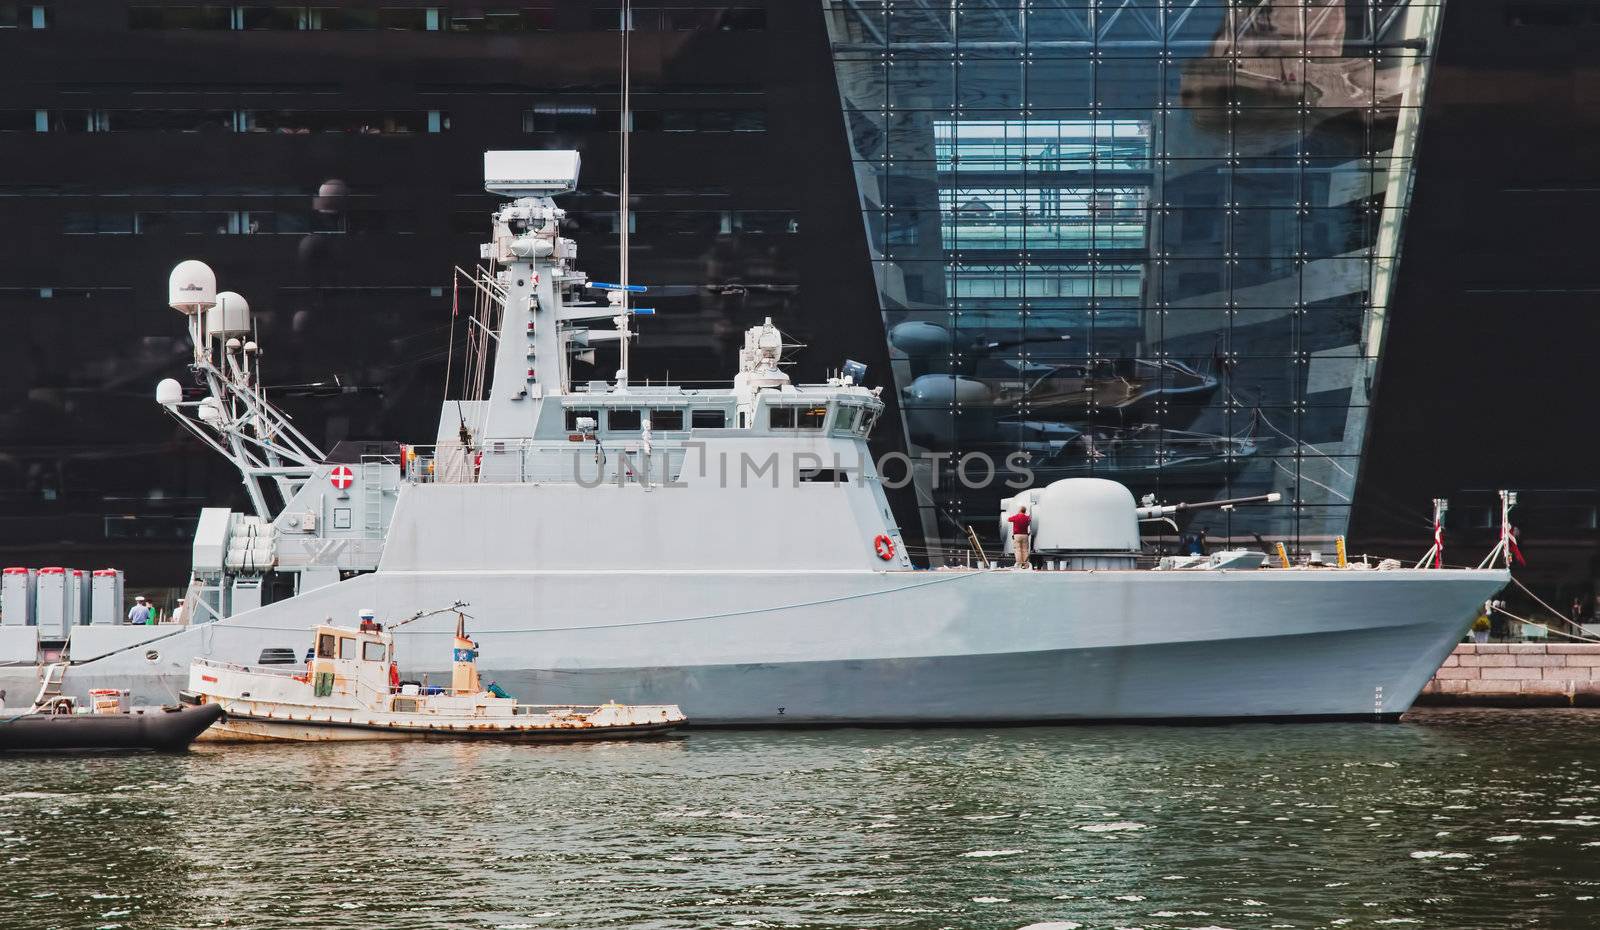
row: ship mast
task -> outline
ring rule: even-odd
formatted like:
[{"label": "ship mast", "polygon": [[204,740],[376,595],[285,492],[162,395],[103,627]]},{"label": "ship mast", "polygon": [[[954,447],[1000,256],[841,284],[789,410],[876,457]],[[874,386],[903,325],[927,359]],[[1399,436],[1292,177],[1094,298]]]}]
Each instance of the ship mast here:
[{"label": "ship mast", "polygon": [[631,203],[630,165],[632,121],[631,102],[631,69],[630,65],[632,21],[631,0],[624,0],[621,10],[620,33],[620,89],[621,99],[619,135],[620,208],[619,219],[619,288],[607,295],[618,309],[614,321],[619,333],[619,366],[616,376],[616,388],[625,390],[628,380],[631,333],[629,329],[630,237]]}]

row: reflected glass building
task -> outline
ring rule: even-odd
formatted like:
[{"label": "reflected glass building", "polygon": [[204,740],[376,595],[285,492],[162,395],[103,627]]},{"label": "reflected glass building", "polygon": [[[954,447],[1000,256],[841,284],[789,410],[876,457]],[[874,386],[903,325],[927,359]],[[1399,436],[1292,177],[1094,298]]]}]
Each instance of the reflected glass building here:
[{"label": "reflected glass building", "polygon": [[908,441],[921,460],[917,480],[922,530],[931,538],[958,539],[965,523],[988,528],[1005,489],[973,490],[956,481],[951,464],[970,454],[1025,451],[1039,480],[1102,475],[1169,502],[1284,491],[1282,505],[1215,514],[1205,525],[1213,535],[1253,535],[1309,544],[1345,532],[1367,429],[1367,414],[1412,176],[1412,159],[1440,10],[1436,3],[1380,0],[1063,0],[1051,3],[832,2],[824,7],[865,228]]}]

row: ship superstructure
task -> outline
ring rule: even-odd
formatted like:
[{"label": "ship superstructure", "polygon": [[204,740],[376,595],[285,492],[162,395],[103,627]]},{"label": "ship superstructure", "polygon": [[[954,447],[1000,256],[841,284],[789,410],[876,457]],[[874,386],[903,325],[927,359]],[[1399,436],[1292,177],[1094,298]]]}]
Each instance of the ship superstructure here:
[{"label": "ship superstructure", "polygon": [[[561,236],[556,195],[575,187],[579,164],[574,152],[486,152],[485,187],[510,199],[494,215],[479,267],[463,274],[477,298],[465,396],[445,400],[431,445],[377,447],[372,454],[321,454],[260,394],[249,342],[209,324],[224,301],[207,270],[186,264],[173,273],[173,304],[189,316],[202,395],[164,381],[157,400],[241,468],[255,512],[206,509],[198,524],[186,627],[152,628],[155,639],[99,656],[73,654],[75,687],[132,686],[144,700],[171,699],[196,658],[255,665],[296,657],[311,626],[371,605],[390,617],[417,603],[471,601],[492,677],[524,701],[676,703],[697,723],[937,722],[1205,717],[1392,716],[1404,710],[1507,572],[1353,566],[1272,568],[1260,552],[1141,568],[1140,520],[1164,515],[1104,479],[1070,479],[1008,499],[1037,506],[1040,571],[1015,571],[986,563],[932,570],[913,567],[866,441],[884,406],[853,363],[822,384],[796,385],[784,370],[785,338],[770,321],[749,330],[731,386],[715,389],[637,383],[626,371],[638,286],[596,284],[576,269],[576,244]],[[396,633],[406,656],[433,657],[450,630],[419,621]],[[573,384],[572,369],[617,345],[615,378]],[[263,604],[268,572],[290,578],[293,596]]]}]

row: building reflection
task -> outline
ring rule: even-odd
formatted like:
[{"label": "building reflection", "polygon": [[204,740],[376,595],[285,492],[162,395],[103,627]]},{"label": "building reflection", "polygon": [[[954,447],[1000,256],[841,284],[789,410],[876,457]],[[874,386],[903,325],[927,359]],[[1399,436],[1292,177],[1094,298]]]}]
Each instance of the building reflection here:
[{"label": "building reflection", "polygon": [[[1026,452],[1040,481],[1081,474],[1111,477],[1168,500],[1287,491],[1283,506],[1207,515],[1210,534],[1275,537],[1308,544],[1344,531],[1365,431],[1367,396],[1377,356],[1437,7],[1421,3],[1344,0],[1240,0],[1076,9],[1000,4],[833,3],[828,10],[835,62],[906,430],[913,449],[929,453]],[[919,474],[922,529],[931,538],[959,541],[963,524],[988,531],[1005,488],[974,490],[944,480],[929,465]]]}]

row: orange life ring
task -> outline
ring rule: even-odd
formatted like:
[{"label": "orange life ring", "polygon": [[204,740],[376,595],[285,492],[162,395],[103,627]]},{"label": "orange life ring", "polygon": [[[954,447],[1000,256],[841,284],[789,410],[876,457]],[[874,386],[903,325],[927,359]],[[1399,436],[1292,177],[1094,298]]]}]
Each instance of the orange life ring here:
[{"label": "orange life ring", "polygon": [[893,541],[888,535],[880,534],[874,539],[874,548],[878,557],[882,560],[888,561],[894,558],[895,552],[895,546]]}]

